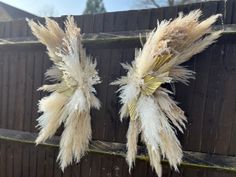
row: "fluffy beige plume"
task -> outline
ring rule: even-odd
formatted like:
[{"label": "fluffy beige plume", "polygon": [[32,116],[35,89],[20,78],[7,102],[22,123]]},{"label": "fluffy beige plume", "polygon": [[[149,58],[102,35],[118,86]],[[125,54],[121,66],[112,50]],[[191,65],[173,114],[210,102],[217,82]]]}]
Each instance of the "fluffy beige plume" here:
[{"label": "fluffy beige plume", "polygon": [[[130,122],[129,129],[127,133],[127,163],[131,169],[135,160],[135,156],[137,152],[137,138],[140,131],[142,135],[142,141],[146,144],[151,165],[155,170],[158,176],[161,177],[162,170],[161,167],[161,158],[166,158],[169,162],[170,166],[177,170],[177,167],[181,162],[183,154],[180,143],[176,136],[174,127],[182,132],[185,127],[186,118],[184,112],[170,96],[172,92],[162,87],[162,84],[180,82],[187,85],[190,79],[194,79],[194,72],[180,65],[188,60],[194,55],[200,52],[213,43],[219,38],[222,31],[212,31],[211,27],[220,16],[220,14],[214,15],[201,22],[198,20],[202,13],[200,10],[195,10],[186,15],[180,14],[179,17],[171,21],[163,21],[158,24],[157,28],[152,31],[148,36],[143,48],[136,53],[135,58],[131,65],[125,64],[121,65],[128,70],[127,75],[112,83],[112,84],[121,86],[119,90],[122,107],[120,111],[120,115],[121,119],[126,116],[130,116]],[[138,127],[135,122],[140,122]]]},{"label": "fluffy beige plume", "polygon": [[80,113],[82,115],[77,115],[78,113],[74,112],[69,115],[71,120],[69,121],[71,122],[66,123],[66,128],[63,132],[62,137],[61,135],[60,147],[61,149],[59,153],[58,158],[60,165],[62,168],[62,170],[73,162],[74,158],[75,162],[79,162],[81,158],[85,153],[88,148],[89,142],[91,139],[91,125],[90,120],[91,122],[90,114],[85,113],[87,112]]},{"label": "fluffy beige plume", "polygon": [[152,168],[154,168],[158,176],[161,176],[162,174],[161,162],[161,158],[159,150],[157,150],[153,149],[150,145],[147,145],[147,148],[149,156],[150,164]]},{"label": "fluffy beige plume", "polygon": [[45,141],[46,139],[50,138],[54,135],[56,131],[59,127],[61,123],[61,120],[59,119],[61,112],[61,111],[65,105],[68,99],[68,97],[62,94],[55,92],[49,96],[42,98],[39,102],[39,112],[44,113],[36,120],[38,121],[38,125],[37,125],[41,130],[36,140],[36,144],[38,144]]},{"label": "fluffy beige plume", "polygon": [[62,59],[58,57],[55,52],[56,52],[58,47],[61,47],[65,34],[64,32],[55,21],[48,18],[45,18],[45,26],[41,24],[38,24],[32,20],[29,20],[28,23],[34,35],[38,38],[40,42],[46,46],[48,50],[48,54],[49,54],[51,60],[57,62],[61,60]]},{"label": "fluffy beige plume", "polygon": [[34,35],[47,47],[50,58],[53,62],[54,65],[45,73],[45,77],[56,84],[44,85],[37,90],[52,92],[49,96],[42,98],[39,102],[39,110],[42,114],[38,119],[38,126],[40,130],[38,138],[36,140],[36,145],[43,142],[54,135],[56,131],[63,122],[64,126],[64,130],[61,137],[60,146],[60,151],[58,157],[59,162],[62,170],[74,161],[79,162],[81,158],[85,153],[89,146],[89,143],[91,139],[91,125],[90,108],[100,109],[100,102],[95,95],[96,91],[94,85],[100,83],[100,79],[96,70],[96,62],[93,62],[90,57],[86,56],[86,52],[82,45],[81,40],[80,28],[77,27],[74,21],[73,17],[68,17],[65,23],[65,32],[61,29],[57,23],[53,20],[46,18],[46,25],[38,24],[32,21],[28,21]]},{"label": "fluffy beige plume", "polygon": [[134,164],[132,164],[135,160],[137,152],[137,148],[138,136],[140,132],[139,131],[140,127],[139,129],[139,124],[140,124],[138,120],[137,120],[130,122],[129,127],[127,134],[127,148],[130,150],[127,152],[127,156],[126,159],[128,163],[132,163],[127,165],[129,165],[129,171],[130,173],[133,165]]}]

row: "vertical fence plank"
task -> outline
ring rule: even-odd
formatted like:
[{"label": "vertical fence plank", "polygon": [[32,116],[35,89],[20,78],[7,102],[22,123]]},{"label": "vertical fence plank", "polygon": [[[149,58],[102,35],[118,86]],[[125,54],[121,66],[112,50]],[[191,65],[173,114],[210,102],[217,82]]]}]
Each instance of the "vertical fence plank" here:
[{"label": "vertical fence plank", "polygon": [[[200,135],[201,135],[201,147],[202,148],[198,149],[204,152],[208,152],[211,151],[209,145],[211,142],[212,144],[211,137],[211,133],[213,132],[209,132],[209,127],[213,127],[212,122],[214,110],[209,111],[209,105],[212,105],[212,99],[208,104],[208,98],[206,101],[205,108],[204,119]],[[217,13],[217,11],[218,5],[217,7],[217,2],[214,2],[214,4],[208,4],[210,3],[203,4],[203,8],[205,13],[204,15],[204,19],[205,18],[213,14]],[[211,56],[212,60],[212,62],[210,63],[217,62],[215,61],[220,55],[221,57],[221,50],[217,48],[213,48],[214,52],[211,50],[206,50],[213,53],[213,56]],[[217,73],[215,73],[209,77],[208,85],[210,82],[210,81],[214,80],[215,74]],[[206,93],[208,94],[206,96],[208,97],[212,92],[209,93],[207,89]],[[209,65],[213,65],[214,64],[209,64]],[[211,48],[212,50],[212,47]],[[214,55],[215,54],[217,55]]]},{"label": "vertical fence plank", "polygon": [[163,8],[163,10],[164,16],[166,20],[171,20],[172,18],[172,20],[177,17],[178,13],[178,6],[174,6],[170,7],[167,7]]},{"label": "vertical fence plank", "polygon": [[30,176],[29,172],[30,170],[30,160],[29,162],[30,156],[30,148],[32,148],[31,146],[27,144],[23,144],[22,147],[22,163],[21,161],[22,165],[21,163],[22,169],[22,175],[23,177],[26,176]]},{"label": "vertical fence plank", "polygon": [[216,88],[222,88],[223,85],[218,83],[221,79],[220,76],[223,58],[221,49],[222,50],[221,46],[217,46],[215,47],[214,48],[214,52],[212,52],[212,59],[210,71],[209,78],[208,86],[206,94],[207,97],[205,106],[204,117],[204,121],[203,128],[201,134],[202,135],[201,150],[205,152],[213,151],[213,150],[210,146],[211,143],[214,144],[214,135],[212,138],[213,131],[218,131],[216,130],[217,126],[217,123],[216,125],[218,115],[221,105],[220,101],[221,99],[219,94],[218,96],[218,91],[220,91]]},{"label": "vertical fence plank", "polygon": [[[92,126],[93,138],[98,139],[96,138],[103,137],[103,131],[101,131],[101,127],[103,127],[104,122],[104,116],[100,114],[100,111],[98,110],[93,109],[91,112],[92,120]],[[100,176],[101,164],[101,155],[91,155],[90,158],[90,164],[89,175],[92,177],[98,177]],[[93,33],[97,33],[105,31],[104,30],[104,14],[96,14],[95,16],[94,14]],[[88,49],[88,54],[92,54],[92,55],[96,60],[98,65],[96,66],[103,66],[101,62],[103,59],[100,54],[101,50],[96,50],[96,49],[92,51],[89,51]],[[99,94],[102,93],[101,86],[103,84],[100,84],[96,86],[97,94],[96,96],[98,96],[100,100],[101,101],[101,100],[103,97],[103,96]],[[98,73],[100,77],[100,72],[104,69],[99,69]],[[101,106],[104,107],[103,102],[101,102]],[[80,169],[81,172],[83,170],[81,166]],[[104,81],[103,78],[101,78],[102,82]],[[98,125],[95,123],[99,122],[99,124]],[[96,135],[95,137],[93,136]]]},{"label": "vertical fence plank", "polygon": [[54,177],[62,177],[62,173],[63,173],[60,168],[58,162],[56,161],[59,151],[60,150],[56,149],[54,151]]},{"label": "vertical fence plank", "polygon": [[9,101],[7,107],[8,112],[7,117],[7,128],[11,129],[12,127],[13,129],[14,121],[15,111],[15,107],[16,93],[16,76],[16,72],[15,72],[17,68],[18,59],[17,54],[16,52],[12,52],[10,53],[9,64],[9,77],[8,75],[9,85],[8,99]]},{"label": "vertical fence plank", "polygon": [[[42,72],[43,64],[43,53],[39,51],[38,52],[34,52],[34,64],[33,69],[34,67],[33,80],[33,95],[32,99],[31,126],[31,132],[37,132],[35,128],[36,124],[37,126],[36,120],[38,116],[37,109],[37,103],[40,98],[40,92],[36,91],[42,84],[43,76]],[[32,148],[30,154],[30,176],[35,176],[35,177],[39,175],[44,175],[43,172],[44,171],[43,166],[41,166],[43,163],[42,155],[44,159],[44,154],[41,149],[42,148],[37,147],[36,148]]]},{"label": "vertical fence plank", "polygon": [[36,128],[35,127],[37,124],[36,118],[37,119],[39,115],[37,111],[38,109],[37,104],[39,99],[40,99],[42,92],[36,90],[42,85],[43,81],[43,72],[42,74],[43,68],[43,55],[45,54],[41,52],[43,51],[38,51],[34,53],[34,77],[33,82],[34,80],[33,86],[33,90],[32,107],[32,113],[31,118],[32,116],[31,123],[31,131],[33,132],[37,132]]},{"label": "vertical fence plank", "polygon": [[81,162],[80,167],[80,176],[83,177],[92,177],[91,174],[91,161],[92,155],[90,154],[88,154],[82,158],[80,164]]},{"label": "vertical fence plank", "polygon": [[[77,25],[81,28],[83,25],[83,16],[79,15],[81,16],[74,16],[75,21]],[[80,32],[83,33],[83,31]]]},{"label": "vertical fence plank", "polygon": [[18,62],[17,70],[16,68],[14,77],[16,77],[16,98],[16,106],[15,110],[16,112],[14,118],[14,129],[19,130],[23,130],[24,124],[25,115],[24,112],[25,108],[24,101],[26,97],[25,92],[25,86],[26,82],[25,79],[26,61],[26,54],[22,52],[19,52],[17,60],[18,60],[17,64]]},{"label": "vertical fence plank", "polygon": [[55,159],[54,158],[54,154],[55,148],[49,147],[44,147],[45,151],[46,151],[45,156],[45,177],[53,177],[54,175],[54,167],[55,169],[54,163]]},{"label": "vertical fence plank", "polygon": [[150,22],[150,26],[149,24],[150,29],[153,29],[157,27],[158,20],[159,22],[162,21],[164,18],[164,8],[156,8],[158,9],[153,9],[149,10],[151,11]]},{"label": "vertical fence plank", "polygon": [[[105,135],[107,126],[107,118],[106,105],[107,97],[108,93],[107,92],[109,84],[108,82],[109,68],[110,62],[113,60],[110,58],[111,54],[111,50],[107,49],[98,50],[101,52],[98,56],[99,63],[98,64],[99,72],[102,82],[102,84],[99,84],[98,87],[97,86],[99,92],[98,93],[99,98],[102,104],[101,110],[101,112],[97,114],[101,115],[97,118],[100,120],[96,120],[99,122],[98,125],[95,125],[96,129],[94,130],[96,131],[95,136],[98,135],[100,138],[105,139]],[[107,31],[112,30],[113,24],[108,24],[104,23],[104,31]],[[109,17],[110,22],[111,21],[113,21],[114,16]],[[108,15],[105,14],[104,19],[105,20],[106,20]]]},{"label": "vertical fence plank", "polygon": [[235,0],[229,0],[225,1],[225,12],[224,23],[227,24],[231,24],[233,23],[233,19],[234,13],[233,15],[234,10]]},{"label": "vertical fence plank", "polygon": [[[106,109],[106,113],[107,121],[108,125],[105,130],[106,137],[108,137],[108,140],[118,142],[123,141],[123,138],[118,140],[119,132],[121,133],[123,124],[120,124],[119,116],[117,113],[119,112],[118,99],[116,92],[117,87],[109,86],[107,92]],[[106,67],[109,67],[109,73],[110,73],[107,79],[109,84],[118,78],[120,74],[121,63],[123,50],[121,49],[112,49],[110,55],[110,60],[111,60],[108,66]],[[124,161],[119,161],[118,158],[112,157],[110,158],[106,157],[108,162],[107,163],[103,168],[105,168],[105,171],[111,175],[113,174],[118,175],[120,170],[122,171],[122,169]],[[124,13],[115,13],[113,27],[114,25],[114,31],[123,31],[127,30],[127,25],[128,13]],[[100,175],[104,177],[103,173]],[[103,161],[102,164],[104,165]],[[110,160],[110,165],[109,163]],[[104,172],[103,170],[101,171]]]},{"label": "vertical fence plank", "polygon": [[2,56],[0,59],[0,99],[1,97],[0,102],[0,127],[2,127],[3,117],[1,117],[2,111],[3,113],[2,107],[2,103],[1,99],[3,98],[3,92],[2,94],[3,90],[3,85],[4,87],[3,82],[4,78],[3,77],[4,61],[3,55],[5,54],[1,51],[0,52],[0,56]]},{"label": "vertical fence plank", "polygon": [[14,173],[14,158],[13,147],[13,143],[9,142],[6,142],[6,163],[5,161],[6,165],[5,167],[6,169],[6,176],[11,177],[13,177]]},{"label": "vertical fence plank", "polygon": [[190,136],[188,141],[189,143],[188,148],[194,151],[199,151],[201,146],[201,138],[202,140],[201,132],[203,124],[204,116],[203,118],[204,108],[205,110],[206,93],[208,81],[209,69],[210,65],[211,57],[210,51],[200,54],[199,56],[196,60],[196,66],[195,70],[197,74],[196,75],[195,85],[193,93],[194,94],[193,99],[190,110],[191,114],[190,116],[192,120],[191,123],[192,123],[191,136]]},{"label": "vertical fence plank", "polygon": [[[111,141],[117,141],[117,133],[121,131],[119,131],[119,127],[122,126],[119,121],[119,116],[117,113],[119,112],[118,108],[118,104],[119,100],[118,99],[117,94],[114,94],[118,88],[113,86],[109,86],[107,92],[106,111],[107,122],[107,126],[105,130],[105,135],[108,139],[106,140]],[[110,55],[110,63],[105,67],[109,67],[109,74],[107,80],[108,78],[108,84],[109,84],[118,78],[120,73],[122,54],[123,50],[121,49],[112,49]],[[127,14],[117,13],[115,14],[114,29],[117,30],[122,31],[126,30],[127,18]]]},{"label": "vertical fence plank", "polygon": [[[17,57],[17,61],[15,65],[17,64],[17,68],[14,72],[18,74],[13,76],[16,77],[16,95],[15,106],[14,121],[13,128],[17,130],[22,130],[24,125],[23,126],[24,120],[24,110],[25,104],[24,106],[25,90],[25,66],[26,68],[25,60],[26,62],[25,55],[26,57],[25,53],[21,52],[19,52]],[[14,177],[17,177],[21,175],[22,173],[22,144],[13,143],[14,153]]]},{"label": "vertical fence plank", "polygon": [[[191,134],[191,129],[193,125],[193,120],[192,115],[190,111],[192,107],[193,99],[194,95],[195,79],[191,79],[189,85],[187,86],[180,83],[178,84],[177,82],[176,87],[176,100],[181,103],[180,104],[180,107],[184,110],[188,120],[187,127],[185,132],[181,137],[182,143],[183,141],[183,146],[185,150],[191,149],[188,144],[192,144],[188,142],[189,137]],[[188,66],[189,69],[195,71],[196,65],[196,61],[202,57],[194,56],[191,60],[187,62],[184,65]],[[193,3],[195,4],[191,4],[189,8],[190,11],[201,8],[202,3]],[[180,102],[180,100],[181,100],[183,101]]]},{"label": "vertical fence plank", "polygon": [[[3,176],[4,174],[5,169],[2,169],[5,167],[4,162],[5,162],[4,159],[4,151],[3,153],[4,147],[4,143],[2,142],[0,142],[0,176]],[[3,82],[3,58],[0,58],[0,98],[2,98]],[[0,100],[0,115],[1,115],[3,111],[2,108],[2,103]],[[0,127],[2,127],[2,119],[4,118],[0,117]],[[1,50],[0,52],[0,56],[3,56],[3,52]]]},{"label": "vertical fence plank", "polygon": [[[72,167],[72,169],[71,176],[74,177],[80,177],[80,171],[81,171],[80,167],[80,163],[76,163],[78,164],[74,164]],[[92,160],[92,162],[93,162],[93,161]]]},{"label": "vertical fence plank", "polygon": [[22,146],[23,148],[22,144],[16,143],[12,143],[13,149],[13,169],[10,169],[13,171],[13,175],[14,177],[18,177],[22,175]]},{"label": "vertical fence plank", "polygon": [[[137,26],[138,30],[148,29],[149,28],[150,20],[151,11],[149,10],[140,10],[138,14],[137,22]],[[128,28],[127,30],[129,30]]]},{"label": "vertical fence plank", "polygon": [[31,129],[32,116],[31,111],[32,113],[32,109],[33,91],[34,93],[33,89],[34,83],[33,85],[34,79],[34,56],[33,52],[28,52],[26,58],[27,58],[26,61],[25,77],[26,82],[25,87],[25,104],[24,102],[25,108],[24,126],[24,130],[26,131],[30,131]]},{"label": "vertical fence plank", "polygon": [[[9,62],[10,65],[9,70],[9,92],[8,97],[9,101],[7,107],[7,128],[10,129],[14,129],[15,121],[18,121],[15,119],[16,113],[16,102],[17,94],[16,96],[17,88],[17,76],[16,74],[19,56],[17,53],[18,52],[11,52]],[[19,158],[18,154],[17,154],[14,153],[15,145],[16,144],[8,142],[8,147],[6,151],[7,159],[7,176],[16,176],[13,174],[17,174],[19,169],[16,165],[15,160],[14,162],[15,157],[17,160],[20,160],[16,158]]]},{"label": "vertical fence plank", "polygon": [[231,23],[234,24],[236,23],[236,15],[235,11],[236,5],[236,1],[234,0],[230,0],[233,1],[232,7],[233,5],[232,9],[233,13],[232,14]]},{"label": "vertical fence plank", "polygon": [[226,16],[225,11],[225,1],[218,1],[217,4],[217,13],[221,13],[222,14],[222,18],[219,19],[216,23],[216,25],[220,25],[224,24],[225,14]]},{"label": "vertical fence plank", "polygon": [[236,55],[235,50],[235,44],[231,44],[226,46],[224,59],[220,69],[217,74],[219,78],[216,83],[217,84],[215,88],[216,93],[217,95],[221,95],[219,111],[219,112],[220,113],[215,115],[219,117],[218,121],[217,138],[217,139],[214,146],[214,152],[220,154],[227,154],[230,146],[230,141],[234,139],[235,139],[235,135],[232,134],[233,126],[235,111],[235,105],[236,107],[235,101],[236,85],[234,81],[235,77],[235,70],[236,64],[235,59],[234,59]]},{"label": "vertical fence plank", "polygon": [[5,28],[5,24],[7,23],[3,22],[0,22],[0,38],[4,38]]},{"label": "vertical fence plank", "polygon": [[92,33],[93,29],[94,17],[94,15],[89,15],[91,14],[87,15],[84,15],[83,18],[83,25],[82,29],[83,33]]},{"label": "vertical fence plank", "polygon": [[114,25],[114,13],[105,13],[103,19],[104,17],[103,24],[103,32],[112,32],[114,28],[113,23]]},{"label": "vertical fence plank", "polygon": [[3,38],[10,38],[11,36],[11,29],[12,31],[11,27],[12,21],[6,21],[8,22],[3,22],[5,23],[4,26],[4,31]]},{"label": "vertical fence plank", "polygon": [[[7,128],[7,113],[8,97],[9,85],[8,81],[9,73],[9,53],[5,52],[1,55],[4,57],[0,60],[3,60],[3,67],[4,65],[2,72],[2,79],[3,77],[2,84],[2,89],[1,106],[1,127],[6,128]],[[2,160],[0,169],[1,168],[0,172],[1,176],[7,176],[7,143],[5,142],[1,142],[1,159],[4,159]]]},{"label": "vertical fence plank", "polygon": [[202,3],[202,7],[201,8],[203,12],[203,14],[202,18],[204,19],[211,16],[212,15],[216,14],[218,9],[218,3],[216,2],[205,2],[207,3]]}]

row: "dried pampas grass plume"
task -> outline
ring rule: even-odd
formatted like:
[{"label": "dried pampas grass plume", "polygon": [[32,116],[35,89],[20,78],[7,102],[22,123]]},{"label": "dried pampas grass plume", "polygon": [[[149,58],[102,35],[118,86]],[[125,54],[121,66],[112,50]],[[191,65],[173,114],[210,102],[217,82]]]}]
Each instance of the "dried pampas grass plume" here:
[{"label": "dried pampas grass plume", "polygon": [[177,170],[183,155],[180,143],[176,136],[176,133],[172,125],[182,132],[185,127],[186,118],[184,113],[174,100],[169,96],[173,93],[161,86],[165,83],[171,83],[180,82],[187,85],[190,79],[194,78],[194,72],[180,65],[188,60],[194,55],[201,52],[207,47],[216,41],[219,37],[222,31],[212,31],[211,27],[221,15],[214,15],[205,20],[200,22],[199,18],[203,13],[199,10],[194,10],[184,17],[181,13],[180,16],[172,21],[163,21],[158,24],[157,28],[148,34],[146,42],[141,50],[139,50],[132,65],[122,64],[123,67],[129,71],[127,75],[112,83],[114,85],[119,85],[120,98],[122,106],[120,112],[121,119],[126,116],[130,116],[130,122],[127,134],[127,146],[128,150],[126,158],[130,169],[132,168],[137,151],[137,147],[138,135],[141,133],[142,140],[146,145],[151,165],[155,170],[158,176],[161,177],[162,173],[161,162],[161,157],[166,158],[169,162],[170,166]]},{"label": "dried pampas grass plume", "polygon": [[36,140],[36,144],[41,143],[53,136],[62,123],[64,124],[64,130],[61,137],[60,146],[60,151],[58,157],[62,171],[63,169],[74,161],[79,162],[81,158],[85,153],[88,148],[91,137],[91,123],[90,108],[100,109],[100,103],[95,95],[96,91],[94,85],[100,83],[100,79],[96,70],[96,62],[93,62],[90,57],[86,56],[86,52],[81,43],[81,37],[80,30],[75,23],[73,17],[69,16],[65,23],[65,31],[63,31],[55,21],[48,18],[46,18],[46,25],[38,24],[31,20],[28,21],[30,27],[33,33],[47,48],[50,59],[53,63],[53,66],[45,73],[45,77],[56,84],[44,85],[38,89],[41,90],[51,92],[51,94],[43,98],[39,101],[39,110],[42,114],[38,119],[39,135]]}]

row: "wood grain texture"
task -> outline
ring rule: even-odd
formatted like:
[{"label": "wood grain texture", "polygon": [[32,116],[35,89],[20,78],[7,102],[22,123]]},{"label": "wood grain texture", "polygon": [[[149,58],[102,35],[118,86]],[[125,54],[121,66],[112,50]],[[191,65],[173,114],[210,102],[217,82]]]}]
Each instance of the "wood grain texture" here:
[{"label": "wood grain texture", "polygon": [[[125,30],[120,30],[122,29],[120,24],[128,24],[129,17],[125,18],[117,18],[118,22],[117,26],[113,26],[115,30],[114,32],[101,32],[102,28],[104,31],[108,30],[109,26],[108,29],[105,24],[105,27],[99,26],[99,28],[95,28],[94,30],[99,32],[97,33],[88,33],[84,34],[82,43],[87,47],[90,48],[108,48],[106,47],[112,48],[110,47],[117,48],[121,48],[129,46],[129,47],[136,46],[140,46],[140,38],[145,41],[146,35],[146,34],[152,30],[147,29],[143,30],[143,28],[141,24],[137,24],[140,26],[136,26],[137,30],[133,31]],[[44,49],[43,45],[34,38],[32,37],[11,37],[13,38],[8,38],[0,39],[0,49],[2,50],[12,48],[21,48],[30,47],[33,49],[41,48]],[[222,36],[227,36],[234,37],[236,32],[236,25],[234,24],[232,25],[216,25],[213,27],[213,31],[216,30],[222,30],[223,28]],[[171,14],[175,17],[177,14],[177,8],[174,8],[173,11],[175,13]],[[97,25],[98,17],[102,18],[101,20],[107,16],[95,16],[97,20],[96,21],[95,25],[96,23]],[[119,13],[123,16],[125,14]],[[179,9],[180,12],[183,9]],[[155,22],[151,22],[151,24],[153,23]],[[110,15],[109,18],[111,18]],[[186,11],[186,6],[185,9]],[[151,11],[149,14],[150,15]],[[111,30],[110,28],[109,31]]]},{"label": "wood grain texture", "polygon": [[[184,166],[198,168],[216,169],[218,170],[236,172],[236,157],[232,156],[216,155],[212,155],[205,153],[198,152],[184,151],[183,161],[180,166]],[[90,143],[89,152],[107,155],[116,156],[120,156],[125,157],[126,151],[126,145],[121,143],[108,142],[95,140]],[[35,138],[36,140],[37,134],[35,133],[25,132],[21,131],[4,129],[0,129],[0,139],[10,142],[17,142],[21,143],[34,144]],[[48,140],[40,145],[51,147],[59,147],[59,141],[60,137],[55,136]],[[138,153],[136,158],[144,161],[148,160],[146,149],[142,146],[138,146]],[[40,166],[45,163],[39,163],[44,160],[45,155],[43,149],[38,151],[39,154],[38,164],[40,167],[43,171],[44,166]],[[86,163],[88,163],[87,157],[85,156],[82,163],[87,166]],[[162,160],[163,164],[165,164],[168,162],[166,160]],[[11,152],[11,149],[8,150]],[[111,158],[113,157],[108,157]]]}]

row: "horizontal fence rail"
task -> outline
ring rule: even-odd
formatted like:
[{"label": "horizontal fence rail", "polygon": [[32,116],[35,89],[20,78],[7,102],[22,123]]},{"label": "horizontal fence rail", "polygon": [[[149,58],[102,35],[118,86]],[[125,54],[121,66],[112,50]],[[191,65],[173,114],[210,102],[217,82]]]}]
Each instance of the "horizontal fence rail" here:
[{"label": "horizontal fence rail", "polygon": [[[97,45],[109,45],[113,44],[113,45],[117,46],[117,44],[122,44],[122,47],[124,47],[124,44],[129,45],[140,44],[140,40],[144,41],[148,32],[151,32],[151,30],[140,30],[136,31],[131,31],[103,33],[87,33],[83,35],[83,44],[86,46],[91,46],[95,45],[97,49]],[[26,37],[24,38],[6,38],[0,39],[0,49],[2,48],[6,48],[20,46],[27,46],[25,47],[32,46],[43,46],[40,42],[33,37]],[[218,25],[213,26],[213,30],[223,30],[222,35],[222,36],[235,35],[236,33],[236,25],[235,24],[231,25],[224,25],[226,26]]]},{"label": "horizontal fence rail", "polygon": [[[183,161],[180,166],[186,167],[201,168],[213,169],[223,171],[236,172],[236,157],[231,156],[217,155],[198,152],[184,151]],[[89,152],[110,155],[126,157],[126,145],[121,143],[110,142],[106,142],[97,140],[91,142],[89,149]],[[22,143],[34,144],[37,134],[28,132],[20,131],[5,129],[0,129],[0,139],[3,140],[12,141]],[[59,147],[59,142],[60,136],[55,136],[40,145],[55,147]],[[149,161],[145,147],[139,146],[138,149],[138,153],[136,157],[137,159]],[[163,160],[162,163],[164,164],[168,164],[167,160]]]}]

